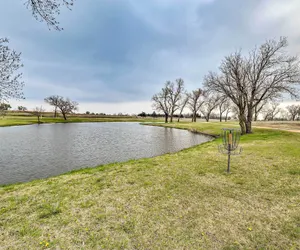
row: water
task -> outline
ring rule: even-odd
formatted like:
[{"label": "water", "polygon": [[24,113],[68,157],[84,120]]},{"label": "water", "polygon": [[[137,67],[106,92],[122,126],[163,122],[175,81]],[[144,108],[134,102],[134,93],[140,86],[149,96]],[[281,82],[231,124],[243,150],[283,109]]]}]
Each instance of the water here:
[{"label": "water", "polygon": [[104,164],[160,155],[171,152],[175,152],[185,148],[193,146],[211,140],[209,137],[182,130],[168,128],[148,126],[143,126],[136,123],[71,123],[67,124],[50,124],[25,126],[7,127],[0,128],[0,184],[5,184],[30,181],[31,180],[53,176],[76,169]]}]

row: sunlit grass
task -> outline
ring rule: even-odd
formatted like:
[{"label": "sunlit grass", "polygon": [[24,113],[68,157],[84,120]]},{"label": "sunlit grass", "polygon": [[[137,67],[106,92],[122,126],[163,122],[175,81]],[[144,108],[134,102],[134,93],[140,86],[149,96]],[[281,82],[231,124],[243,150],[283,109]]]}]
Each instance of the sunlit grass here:
[{"label": "sunlit grass", "polygon": [[[51,178],[22,184],[0,187],[0,242],[3,249],[39,249],[43,248],[58,249],[300,249],[300,134],[264,129],[255,129],[255,133],[241,137],[241,145],[244,149],[242,155],[232,157],[232,174],[226,174],[226,156],[218,154],[217,145],[221,142],[221,138],[174,154],[169,154],[149,159],[144,159],[86,169]],[[217,135],[222,127],[237,127],[237,123],[179,123],[164,125],[196,130]]]}]

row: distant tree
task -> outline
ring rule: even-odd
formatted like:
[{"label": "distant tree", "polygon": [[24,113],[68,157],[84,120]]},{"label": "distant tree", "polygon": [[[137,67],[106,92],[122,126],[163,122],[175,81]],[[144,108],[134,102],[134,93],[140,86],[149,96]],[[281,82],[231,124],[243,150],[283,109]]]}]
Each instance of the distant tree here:
[{"label": "distant tree", "polygon": [[178,117],[178,122],[181,120],[179,119],[183,117],[182,113],[187,104],[188,104],[190,97],[188,93],[185,93],[183,97],[182,98],[181,102],[179,106],[180,106],[180,111]]},{"label": "distant tree", "polygon": [[219,103],[220,97],[214,93],[210,93],[205,95],[204,103],[201,108],[201,111],[206,121],[209,122],[210,117],[212,112],[215,110]]},{"label": "distant tree", "polygon": [[157,116],[156,112],[154,110],[153,113],[150,115],[154,118],[158,117]]},{"label": "distant tree", "polygon": [[86,111],[85,115],[86,114],[89,115],[90,113],[90,111]]},{"label": "distant tree", "polygon": [[61,112],[63,116],[64,120],[67,120],[67,116],[66,115],[74,112],[74,111],[78,110],[78,103],[74,101],[72,101],[68,98],[64,99],[63,97],[60,97],[57,103],[57,107]]},{"label": "distant tree", "polygon": [[7,110],[11,109],[11,105],[6,103],[1,103],[0,105],[0,109],[7,111]]},{"label": "distant tree", "polygon": [[266,122],[268,120],[273,121],[278,114],[280,113],[281,109],[279,107],[280,104],[276,102],[272,102],[270,105],[266,105],[266,108],[262,111],[263,117],[263,118]]},{"label": "distant tree", "polygon": [[259,104],[256,107],[255,105],[254,112],[254,121],[257,121],[258,119],[259,114],[265,112],[265,111],[268,107],[267,106],[268,100],[265,100]]},{"label": "distant tree", "polygon": [[196,122],[197,117],[197,113],[201,110],[200,109],[204,103],[205,102],[204,99],[205,92],[201,89],[199,88],[193,91],[189,94],[188,107],[191,110],[192,114],[192,122]]},{"label": "distant tree", "polygon": [[228,117],[230,112],[232,111],[232,102],[229,100],[228,99],[226,103],[225,101],[224,108],[226,109],[225,114],[225,122],[227,122],[230,117]]},{"label": "distant tree", "polygon": [[58,105],[61,99],[63,99],[63,97],[57,95],[53,95],[51,96],[50,96],[44,99],[45,102],[52,106],[54,106],[54,115],[55,119],[57,117],[57,113]]},{"label": "distant tree", "polygon": [[152,97],[153,104],[153,108],[157,111],[160,111],[164,113],[165,119],[165,123],[168,123],[168,119],[171,111],[171,105],[169,101],[169,93],[168,82],[167,82],[160,92],[156,94]]},{"label": "distant tree", "polygon": [[281,121],[285,121],[289,120],[289,112],[285,109],[281,109],[279,114],[279,118]]},{"label": "distant tree", "polygon": [[74,0],[27,0],[26,4],[28,9],[32,12],[32,14],[37,20],[41,22],[45,21],[49,28],[49,29],[53,28],[59,31],[64,29],[59,27],[59,23],[56,19],[56,15],[60,15],[60,9],[61,5],[65,5],[69,10],[73,6]]},{"label": "distant tree", "polygon": [[184,83],[183,79],[180,78],[175,80],[175,83],[171,82],[168,83],[169,93],[169,102],[171,106],[170,109],[170,122],[173,122],[173,117],[175,112],[180,109],[181,103],[181,99],[184,92]]},{"label": "distant tree", "polygon": [[166,81],[164,89],[163,87],[160,93],[155,94],[152,98],[153,104],[153,108],[157,111],[161,111],[164,113],[165,117],[165,122],[167,123],[170,116],[170,122],[174,121],[173,120],[173,117],[176,111],[180,109],[181,101],[182,97],[184,93],[184,81],[180,78],[176,79],[175,83],[170,81]]},{"label": "distant tree", "polygon": [[42,107],[41,105],[40,107],[36,107],[33,111],[31,111],[32,114],[37,117],[39,125],[41,123],[40,120],[41,117],[43,112],[45,111]]},{"label": "distant tree", "polygon": [[142,117],[146,117],[147,116],[145,112],[140,112],[142,113],[138,114],[138,116]]},{"label": "distant tree", "polygon": [[18,110],[21,111],[27,111],[27,108],[23,106],[18,106]]},{"label": "distant tree", "polygon": [[12,98],[15,99],[24,99],[23,93],[22,91],[24,84],[21,80],[22,76],[22,73],[18,73],[18,71],[23,65],[20,58],[21,55],[22,54],[10,49],[7,45],[10,41],[6,38],[0,38],[0,101],[7,101]]},{"label": "distant tree", "polygon": [[286,107],[287,110],[290,116],[290,118],[292,121],[296,121],[295,120],[299,114],[300,117],[300,105],[290,105]]},{"label": "distant tree", "polygon": [[5,103],[1,103],[0,106],[0,114],[3,118],[5,116],[9,108],[10,110],[11,106],[12,105]]},{"label": "distant tree", "polygon": [[[222,121],[222,117],[224,113],[224,112],[228,111],[226,115],[227,117],[229,112],[230,106],[230,99],[226,96],[221,96],[219,100],[218,101],[218,105],[217,105],[219,112],[219,119],[221,123]],[[226,120],[227,122],[227,119]]]}]

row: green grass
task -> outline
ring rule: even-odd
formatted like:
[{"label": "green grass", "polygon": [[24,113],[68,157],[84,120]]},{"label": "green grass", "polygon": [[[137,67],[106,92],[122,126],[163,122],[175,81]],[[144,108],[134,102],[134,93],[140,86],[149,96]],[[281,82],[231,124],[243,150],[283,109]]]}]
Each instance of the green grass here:
[{"label": "green grass", "polygon": [[[147,118],[141,119],[143,118],[125,117],[100,117],[101,118],[95,117],[96,118],[89,117],[71,116],[66,120],[65,120],[61,117],[56,118],[50,117],[45,117],[41,118],[41,123],[68,123],[89,122],[141,122],[146,121],[150,122],[155,121],[160,121],[159,119]],[[38,117],[30,116],[25,116],[12,115],[8,116],[2,117],[0,119],[0,127],[9,126],[25,125],[36,124],[38,123],[37,118]]]},{"label": "green grass", "polygon": [[[300,249],[300,152],[300,134],[275,130],[255,129],[255,133],[241,137],[241,144],[244,150],[241,156],[232,156],[232,174],[226,174],[226,156],[218,154],[217,145],[221,142],[221,138],[174,154],[169,154],[149,159],[144,159],[102,166],[95,168],[76,171],[56,177],[19,184],[0,187],[0,237],[1,247],[5,249],[190,249]],[[188,129],[198,130],[208,133],[218,134],[221,127],[226,124],[212,123],[177,123],[168,125]],[[225,126],[237,126],[233,122]]]}]

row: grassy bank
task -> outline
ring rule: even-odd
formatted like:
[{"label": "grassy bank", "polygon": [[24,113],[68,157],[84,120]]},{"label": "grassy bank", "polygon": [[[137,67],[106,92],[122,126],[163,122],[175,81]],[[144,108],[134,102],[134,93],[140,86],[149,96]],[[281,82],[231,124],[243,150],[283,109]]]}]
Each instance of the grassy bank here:
[{"label": "grassy bank", "polygon": [[[116,117],[118,116],[112,117],[88,117],[72,116],[65,120],[61,117],[56,118],[50,117],[44,117],[41,119],[41,123],[64,123],[85,122],[143,122],[147,121],[150,122],[154,121],[158,121],[158,119],[148,118],[144,119],[132,117]],[[21,116],[13,115],[15,116],[10,115],[12,116],[7,116],[0,118],[0,127],[9,126],[25,125],[36,124],[38,123],[37,118],[33,116]]]},{"label": "grassy bank", "polygon": [[[23,184],[0,187],[0,240],[2,248],[15,249],[199,249],[300,249],[300,134],[274,130],[256,129],[254,134],[243,136],[241,141],[244,151],[242,155],[232,157],[232,174],[226,175],[226,156],[218,154],[217,149],[220,139],[173,154],[169,154],[158,157],[102,166],[96,168],[79,171],[56,177]],[[167,125],[209,133],[218,134],[224,124],[214,123],[182,123]]]}]

